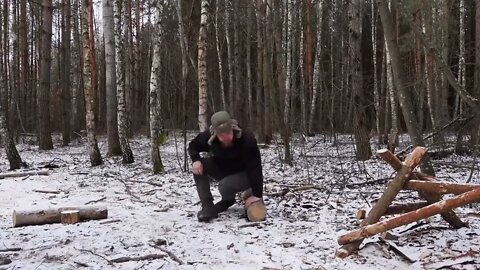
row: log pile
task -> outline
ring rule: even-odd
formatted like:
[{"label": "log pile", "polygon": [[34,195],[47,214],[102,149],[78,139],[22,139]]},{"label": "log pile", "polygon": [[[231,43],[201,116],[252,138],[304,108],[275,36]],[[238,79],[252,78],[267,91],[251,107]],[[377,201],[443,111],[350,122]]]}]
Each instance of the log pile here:
[{"label": "log pile", "polygon": [[[344,258],[350,255],[358,249],[364,238],[370,237],[382,232],[408,224],[435,215],[440,214],[453,228],[460,228],[466,226],[453,211],[453,209],[468,204],[480,201],[480,185],[438,182],[434,177],[421,173],[413,171],[420,162],[427,152],[426,148],[421,147],[417,147],[406,159],[403,163],[392,153],[388,150],[384,149],[377,151],[377,155],[393,167],[397,172],[395,178],[389,182],[385,191],[376,203],[368,213],[361,210],[357,213],[357,219],[361,219],[360,228],[339,237],[337,241],[342,247],[335,252],[337,257]],[[427,201],[398,205],[391,205],[400,190],[404,190],[417,191],[420,197]],[[453,194],[457,196],[442,201],[442,194]],[[380,221],[381,217],[387,215],[392,217]]]}]

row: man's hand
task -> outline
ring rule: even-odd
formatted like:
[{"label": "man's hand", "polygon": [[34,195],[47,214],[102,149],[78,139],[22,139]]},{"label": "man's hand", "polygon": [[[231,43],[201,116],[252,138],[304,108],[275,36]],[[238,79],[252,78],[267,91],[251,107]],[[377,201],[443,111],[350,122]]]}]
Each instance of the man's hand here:
[{"label": "man's hand", "polygon": [[245,201],[245,207],[247,208],[253,203],[261,200],[260,198],[253,196],[248,197]]},{"label": "man's hand", "polygon": [[192,172],[196,175],[202,175],[203,173],[203,166],[201,162],[199,161],[195,161],[192,166]]}]

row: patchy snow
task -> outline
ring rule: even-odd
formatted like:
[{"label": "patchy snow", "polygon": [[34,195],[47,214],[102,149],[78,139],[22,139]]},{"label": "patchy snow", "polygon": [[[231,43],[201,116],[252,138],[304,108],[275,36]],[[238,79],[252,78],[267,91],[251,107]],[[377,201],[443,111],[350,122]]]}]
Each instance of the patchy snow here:
[{"label": "patchy snow", "polygon": [[[150,173],[148,138],[141,137],[131,141],[136,161],[133,165],[122,165],[120,157],[106,157],[104,165],[90,168],[85,141],[78,141],[68,147],[61,147],[58,138],[54,151],[39,151],[37,146],[25,143],[18,145],[23,160],[29,164],[30,169],[51,167],[49,176],[34,176],[0,179],[0,250],[20,247],[20,251],[0,252],[0,263],[4,257],[13,261],[0,269],[249,269],[407,269],[438,269],[445,266],[451,269],[478,269],[480,265],[480,222],[478,206],[465,207],[456,211],[463,220],[468,222],[471,227],[453,230],[438,216],[392,230],[395,245],[415,259],[413,263],[395,253],[378,236],[367,239],[359,253],[343,260],[335,258],[337,236],[358,227],[355,215],[358,209],[367,209],[382,194],[386,180],[370,185],[348,185],[378,179],[387,179],[393,175],[393,170],[384,162],[375,158],[362,162],[355,161],[351,136],[340,136],[336,145],[329,137],[317,136],[304,143],[294,140],[295,162],[291,167],[280,162],[282,147],[277,144],[261,148],[266,188],[265,200],[268,210],[268,220],[260,223],[246,222],[243,207],[238,203],[212,223],[197,223],[196,213],[199,209],[198,200],[191,175],[180,170],[182,145],[175,146],[172,138],[161,152],[167,174],[158,176]],[[96,200],[92,205],[108,206],[110,219],[84,222],[71,225],[55,224],[12,228],[12,210],[84,205]],[[464,182],[470,177],[470,169],[453,167],[447,164],[471,165],[472,157],[452,155],[441,160],[435,167],[439,180]],[[166,257],[159,259],[109,264],[109,260],[124,256],[136,257],[150,254],[162,254]],[[415,193],[402,191],[395,202],[418,201]],[[273,197],[284,189],[314,184],[314,189],[300,190]],[[0,172],[5,172],[9,167],[3,150],[0,154]],[[101,137],[98,142],[102,153],[106,152],[105,138]],[[473,173],[472,181],[480,182],[479,170]],[[60,191],[59,194],[39,193],[34,190]],[[219,199],[218,191],[214,190],[214,196]],[[404,146],[407,142],[402,138],[401,142]],[[373,144],[373,151],[379,148]]]}]

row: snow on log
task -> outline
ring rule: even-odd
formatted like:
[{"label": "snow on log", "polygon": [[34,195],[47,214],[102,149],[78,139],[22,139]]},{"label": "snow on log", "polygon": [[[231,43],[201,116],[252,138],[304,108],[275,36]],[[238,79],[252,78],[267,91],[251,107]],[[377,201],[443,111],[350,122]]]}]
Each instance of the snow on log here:
[{"label": "snow on log", "polygon": [[420,191],[437,194],[453,194],[458,195],[472,190],[480,187],[480,185],[476,184],[461,184],[457,183],[437,182],[426,181],[416,180],[411,180],[405,184],[404,189],[411,190]]},{"label": "snow on log", "polygon": [[59,223],[62,221],[61,217],[61,213],[65,211],[72,210],[78,210],[79,221],[92,220],[104,219],[108,217],[108,211],[106,207],[90,206],[82,206],[80,207],[68,207],[52,208],[40,210],[14,210],[13,215],[13,226],[16,227],[32,225],[39,225],[55,223]]},{"label": "snow on log", "polygon": [[460,206],[480,201],[480,189],[476,189],[451,198],[435,203],[405,214],[390,218],[378,223],[366,226],[341,236],[338,239],[338,243],[343,245],[349,243],[375,235],[379,233],[399,227],[428,217],[448,211]]}]

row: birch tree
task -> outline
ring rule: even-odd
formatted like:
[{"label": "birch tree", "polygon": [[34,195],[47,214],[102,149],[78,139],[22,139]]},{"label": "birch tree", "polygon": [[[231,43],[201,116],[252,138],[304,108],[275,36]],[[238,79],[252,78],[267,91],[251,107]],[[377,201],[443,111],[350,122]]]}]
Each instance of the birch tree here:
[{"label": "birch tree", "polygon": [[183,131],[183,135],[184,143],[183,147],[184,153],[184,161],[183,166],[184,171],[188,170],[187,169],[187,145],[186,128],[187,114],[186,110],[187,84],[187,80],[189,71],[188,64],[188,45],[184,29],[182,6],[182,0],[177,0],[177,14],[178,22],[179,40],[181,49],[182,61],[182,73],[181,82],[182,104],[182,111]]},{"label": "birch tree", "polygon": [[46,150],[53,149],[53,144],[51,136],[50,123],[50,101],[51,65],[52,23],[52,0],[42,0],[42,7],[41,44],[40,53],[41,51],[41,58],[39,71],[40,85],[37,97],[37,108],[38,116],[37,129],[39,140],[39,150]]},{"label": "birch tree", "polygon": [[123,40],[122,25],[122,0],[115,0],[114,7],[114,15],[115,47],[115,75],[117,91],[117,114],[119,138],[122,154],[122,160],[124,164],[134,163],[134,157],[129,143],[128,134],[128,123],[125,92],[125,52],[122,40]]},{"label": "birch tree", "polygon": [[207,97],[208,93],[207,88],[207,30],[208,18],[209,0],[201,0],[201,17],[198,44],[198,88],[199,105],[198,112],[198,123],[200,131],[205,131],[208,129],[207,116]]},{"label": "birch tree", "polygon": [[215,21],[215,34],[216,42],[217,58],[219,73],[221,102],[222,104],[222,110],[227,110],[227,104],[226,99],[224,82],[223,73],[223,66],[221,45],[220,34],[220,28],[221,30],[219,17],[220,13],[220,3],[223,1],[218,1],[216,2]]},{"label": "birch tree", "polygon": [[161,110],[160,87],[161,52],[161,40],[163,31],[163,27],[161,23],[161,5],[157,4],[155,15],[155,32],[153,58],[150,80],[150,129],[151,151],[151,155],[153,170],[154,174],[162,173],[164,172],[164,168],[160,154],[160,150],[159,150],[163,135],[161,129]]},{"label": "birch tree", "polygon": [[122,154],[119,139],[118,132],[117,109],[117,98],[115,56],[115,45],[114,22],[113,0],[102,0],[103,16],[103,27],[104,33],[105,55],[106,81],[106,100],[107,106],[106,110],[107,118],[107,129],[108,151],[108,155],[118,155]]},{"label": "birch tree", "polygon": [[91,31],[93,22],[92,20],[93,16],[93,9],[91,8],[92,0],[82,0],[82,35],[83,57],[83,68],[84,86],[85,98],[86,120],[88,147],[90,162],[92,166],[96,166],[102,164],[103,162],[98,146],[95,133],[95,124],[94,101],[94,94],[95,88],[94,88],[92,72],[94,68],[92,63],[94,50],[93,52],[94,33]]}]

